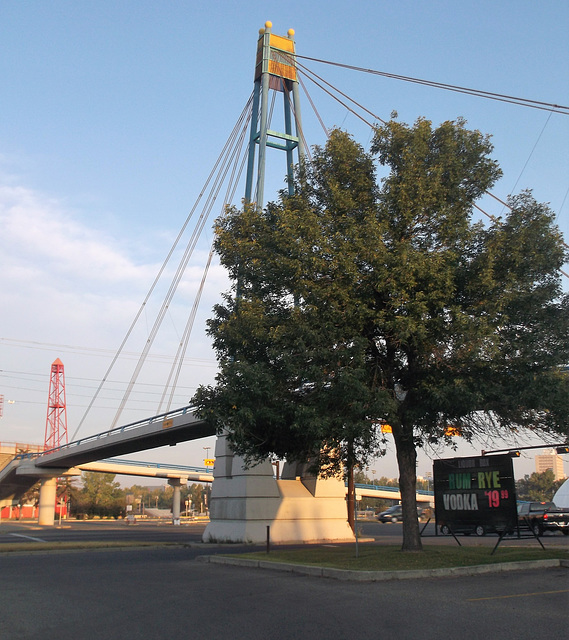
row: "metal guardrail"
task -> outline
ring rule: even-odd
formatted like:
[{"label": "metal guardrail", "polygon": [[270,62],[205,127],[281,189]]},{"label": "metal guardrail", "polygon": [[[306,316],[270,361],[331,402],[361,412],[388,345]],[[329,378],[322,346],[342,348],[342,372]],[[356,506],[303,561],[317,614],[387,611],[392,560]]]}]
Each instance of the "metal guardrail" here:
[{"label": "metal guardrail", "polygon": [[34,459],[52,453],[68,450],[83,444],[96,441],[117,434],[123,433],[156,422],[162,421],[167,418],[172,418],[192,412],[195,407],[189,406],[178,409],[144,419],[119,427],[77,440],[60,446],[56,448],[36,453],[25,453],[16,455],[14,459]]}]

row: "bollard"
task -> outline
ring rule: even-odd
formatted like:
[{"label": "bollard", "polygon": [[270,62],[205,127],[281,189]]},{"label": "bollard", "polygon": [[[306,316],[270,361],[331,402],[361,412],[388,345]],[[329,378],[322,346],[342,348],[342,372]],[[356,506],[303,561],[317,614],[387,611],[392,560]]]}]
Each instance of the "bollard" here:
[{"label": "bollard", "polygon": [[266,528],[266,553],[268,554],[270,551],[270,525],[267,525]]}]

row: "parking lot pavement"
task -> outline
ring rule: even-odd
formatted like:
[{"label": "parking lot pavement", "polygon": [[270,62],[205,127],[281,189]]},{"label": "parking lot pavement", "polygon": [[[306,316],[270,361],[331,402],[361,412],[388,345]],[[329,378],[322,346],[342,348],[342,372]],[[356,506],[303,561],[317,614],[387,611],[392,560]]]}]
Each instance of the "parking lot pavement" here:
[{"label": "parking lot pavement", "polygon": [[133,525],[129,525],[123,520],[100,520],[82,521],[70,520],[62,522],[62,526],[40,526],[34,521],[3,521],[0,525],[0,551],[2,543],[33,541],[34,538],[46,542],[78,542],[87,541],[98,542],[119,541],[136,542],[166,542],[175,543],[200,542],[206,523],[191,520],[179,526],[174,526],[168,521],[139,521]]},{"label": "parking lot pavement", "polygon": [[[123,521],[78,521],[74,520],[64,521],[61,526],[41,527],[34,521],[9,521],[3,520],[0,524],[0,549],[3,542],[15,542],[15,534],[35,537],[49,541],[72,541],[91,540],[95,541],[122,540],[185,542],[199,543],[207,522],[200,521],[188,521],[174,527],[170,521],[158,520],[140,520],[134,525],[128,525]],[[389,523],[383,524],[373,520],[368,520],[357,523],[363,538],[372,539],[377,543],[400,545],[402,538],[402,523]],[[435,535],[434,525],[430,523],[426,525],[422,542],[427,545],[457,545],[452,536]],[[458,535],[457,540],[464,546],[478,545],[487,546],[495,546],[497,539],[497,535],[487,535],[482,537]],[[569,548],[569,536],[565,536],[558,532],[546,532],[541,539],[546,547],[556,547]],[[509,543],[539,546],[536,540],[527,539],[516,542],[516,538],[509,538],[505,541]],[[426,523],[421,523],[421,529]]]},{"label": "parking lot pavement", "polygon": [[347,583],[334,580],[196,562],[194,548],[159,548],[143,550],[4,555],[0,556],[0,640],[70,639],[97,640],[201,637],[236,640],[281,639],[404,638],[415,637],[427,640],[456,637],[466,640],[500,637],[537,640],[566,637],[569,614],[569,572],[565,569],[533,570],[508,574],[372,583]]}]

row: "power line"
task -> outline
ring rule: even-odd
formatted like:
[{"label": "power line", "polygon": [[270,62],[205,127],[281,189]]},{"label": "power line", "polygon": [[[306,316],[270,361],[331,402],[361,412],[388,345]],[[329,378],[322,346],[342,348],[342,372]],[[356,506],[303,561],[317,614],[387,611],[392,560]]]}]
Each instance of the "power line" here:
[{"label": "power line", "polygon": [[297,55],[295,57],[320,63],[356,71],[423,85],[446,90],[519,105],[537,109],[545,110],[564,115],[569,115],[569,107],[552,103],[517,97],[454,85],[394,74],[357,66],[334,62],[306,56]]},{"label": "power line", "polygon": [[[253,100],[253,94],[251,94],[242,112],[214,166],[203,189],[193,207],[177,238],[176,243],[182,236],[191,216],[195,210],[211,180],[213,181],[209,194],[198,218],[174,275],[165,298],[159,311],[121,402],[111,425],[111,429],[115,427],[127,402],[152,345],[180,282],[219,192],[220,187],[228,167],[234,157],[233,150],[243,126],[243,122],[249,117]],[[143,304],[142,310],[154,288],[172,254],[173,247],[158,275]],[[130,332],[138,320],[141,311],[140,310],[121,346],[121,350]],[[85,417],[85,415],[72,437],[74,438]],[[101,388],[104,383],[104,378],[101,383]]]},{"label": "power line", "polygon": [[[102,348],[90,347],[52,343],[47,343],[36,341],[23,340],[0,337],[0,342],[4,342],[8,345],[13,344],[21,348],[25,348],[52,351],[54,350],[79,354],[85,353],[97,356],[106,357],[110,354],[116,354],[115,350]],[[185,358],[184,362],[194,364],[194,366],[217,366],[212,360],[195,358]],[[159,361],[170,362],[175,358],[170,355],[152,353],[148,355],[149,361]],[[140,354],[136,352],[123,351],[120,354],[123,359],[137,359]]]},{"label": "power line", "polygon": [[[494,96],[496,99],[505,98],[516,100],[520,101],[519,104],[523,103],[526,106],[532,106],[530,103],[545,105],[548,103],[537,103],[533,101],[496,94],[491,94],[488,92],[481,92],[451,85],[443,85],[440,83],[433,83],[426,81],[388,74],[358,67],[312,58],[305,56],[296,56],[301,58],[354,70],[362,71],[410,81],[415,81],[439,88],[444,88],[456,90],[460,90],[464,93],[479,94],[483,97],[490,97]],[[313,82],[364,122],[373,129],[375,127],[358,114],[341,100],[335,96],[320,83],[323,83],[344,97],[355,105],[375,118],[385,124],[385,121],[380,118],[348,96],[300,63],[296,63],[302,69],[306,77]],[[499,224],[499,219],[483,210],[481,207],[474,203],[474,207],[494,222]],[[538,138],[522,171],[524,171],[551,116],[551,112]],[[489,192],[485,192],[489,195],[497,200],[508,209],[512,209],[507,203],[501,200]],[[565,277],[569,277],[569,274],[561,268],[557,270]],[[559,107],[559,105],[548,105],[568,110],[567,114],[569,114],[569,107]],[[562,241],[563,245],[567,247],[566,243]],[[319,81],[314,80],[315,76]],[[551,108],[546,110],[552,111]]]},{"label": "power line", "polygon": [[[0,370],[0,376],[12,380],[23,380],[29,383],[38,383],[45,384],[45,379],[49,377],[49,374],[45,374],[8,370]],[[66,376],[66,382],[77,381],[100,383],[100,379],[74,376]],[[141,387],[162,388],[163,385],[158,383],[150,383],[138,382],[137,386]],[[115,388],[114,390],[119,391],[125,387],[128,382],[117,380],[107,380],[107,383],[121,385],[119,388]],[[81,387],[93,389],[94,385],[85,385],[73,383],[73,388]],[[195,389],[193,387],[178,385],[177,388],[182,389]],[[34,380],[29,378],[31,377],[40,378],[40,380]],[[151,392],[143,391],[143,393],[159,393],[157,392]],[[107,390],[112,390],[113,388],[107,386]]]},{"label": "power line", "polygon": [[515,190],[526,168],[529,163],[534,152],[548,124],[551,117],[551,112],[550,112],[542,129],[538,136],[537,140],[532,148],[528,157],[514,185],[511,191],[512,194]]}]

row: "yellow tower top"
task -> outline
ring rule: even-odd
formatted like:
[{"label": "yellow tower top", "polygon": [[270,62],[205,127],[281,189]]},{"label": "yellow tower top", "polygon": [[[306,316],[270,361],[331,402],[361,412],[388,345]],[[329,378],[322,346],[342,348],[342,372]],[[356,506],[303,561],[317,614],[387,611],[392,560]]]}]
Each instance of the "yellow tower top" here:
[{"label": "yellow tower top", "polygon": [[[295,81],[297,80],[296,69],[294,62],[291,56],[295,55],[294,29],[289,29],[286,36],[281,36],[274,34],[269,31],[272,26],[272,22],[267,21],[264,28],[259,30],[260,36],[258,42],[255,76],[255,80],[259,79],[263,71],[267,72],[273,76]],[[264,54],[264,49],[268,44],[268,48]]]}]

